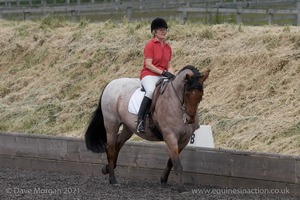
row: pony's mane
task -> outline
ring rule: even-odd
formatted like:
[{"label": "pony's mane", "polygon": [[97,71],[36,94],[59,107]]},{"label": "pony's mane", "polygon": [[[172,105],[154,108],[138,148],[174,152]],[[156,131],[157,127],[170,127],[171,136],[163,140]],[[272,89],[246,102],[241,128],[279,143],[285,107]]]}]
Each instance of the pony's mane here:
[{"label": "pony's mane", "polygon": [[188,69],[192,71],[194,75],[196,75],[197,77],[197,75],[201,77],[202,75],[198,70],[197,68],[191,65],[188,65],[184,67],[177,73],[180,73],[185,70]]},{"label": "pony's mane", "polygon": [[186,88],[187,90],[196,89],[200,89],[198,90],[203,91],[203,86],[199,81],[199,79],[203,76],[202,73],[199,72],[197,68],[191,65],[187,65],[178,72],[179,73],[183,72],[185,70],[191,70],[193,73],[192,79],[191,80],[187,82]]}]

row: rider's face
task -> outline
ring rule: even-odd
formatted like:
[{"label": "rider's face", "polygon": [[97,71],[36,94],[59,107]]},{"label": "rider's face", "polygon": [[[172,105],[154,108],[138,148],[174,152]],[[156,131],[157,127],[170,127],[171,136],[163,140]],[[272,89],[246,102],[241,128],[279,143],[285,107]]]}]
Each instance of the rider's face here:
[{"label": "rider's face", "polygon": [[156,30],[156,37],[159,39],[165,39],[165,37],[167,33],[167,29],[165,28],[159,28],[157,29]]}]

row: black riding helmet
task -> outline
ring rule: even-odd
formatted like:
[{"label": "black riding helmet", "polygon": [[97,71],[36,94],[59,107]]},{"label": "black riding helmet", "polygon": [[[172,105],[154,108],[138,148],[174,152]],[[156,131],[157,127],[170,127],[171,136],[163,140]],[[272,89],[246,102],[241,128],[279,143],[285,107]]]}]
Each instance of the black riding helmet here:
[{"label": "black riding helmet", "polygon": [[168,26],[165,20],[161,18],[158,17],[154,19],[151,23],[151,32],[156,29],[160,28],[164,28],[168,29]]}]

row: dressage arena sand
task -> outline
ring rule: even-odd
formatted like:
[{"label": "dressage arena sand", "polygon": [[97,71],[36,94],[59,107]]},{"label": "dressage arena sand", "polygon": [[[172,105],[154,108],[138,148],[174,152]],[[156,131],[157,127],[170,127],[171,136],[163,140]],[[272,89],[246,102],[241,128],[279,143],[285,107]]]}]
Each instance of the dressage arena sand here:
[{"label": "dressage arena sand", "polygon": [[236,200],[245,199],[250,200],[254,199],[277,200],[292,200],[300,197],[289,195],[288,190],[282,189],[274,190],[275,194],[268,194],[274,192],[263,188],[256,188],[253,190],[242,190],[242,188],[223,188],[211,187],[200,185],[185,184],[186,193],[181,194],[177,192],[175,182],[170,182],[166,187],[162,187],[158,181],[143,179],[131,179],[119,178],[119,182],[122,186],[116,187],[108,184],[107,176],[86,176],[75,173],[64,173],[35,170],[21,170],[5,168],[0,170],[0,199],[23,199],[38,200],[42,199],[53,200],[62,199],[60,200],[69,199],[75,200],[84,199],[90,199],[109,200],[114,199],[127,200],[140,200],[149,199],[156,200],[160,199],[162,200],[213,199],[227,199]]},{"label": "dressage arena sand", "polygon": [[[37,21],[27,21],[21,22],[0,20],[0,131],[21,132],[82,137],[90,117],[96,106],[103,86],[111,80],[121,77],[138,77],[143,59],[143,47],[150,37],[149,22],[137,22],[129,23],[125,20],[119,23],[111,21],[96,23],[91,23],[85,20],[78,22],[70,22],[61,18],[47,18]],[[201,124],[211,125],[216,147],[276,153],[299,155],[300,145],[300,27],[288,26],[259,26],[255,27],[227,24],[207,26],[200,24],[181,24],[175,21],[171,21],[167,39],[173,48],[173,66],[177,70],[188,64],[196,65],[200,70],[211,68],[211,75],[205,85],[205,95],[199,107]]]}]

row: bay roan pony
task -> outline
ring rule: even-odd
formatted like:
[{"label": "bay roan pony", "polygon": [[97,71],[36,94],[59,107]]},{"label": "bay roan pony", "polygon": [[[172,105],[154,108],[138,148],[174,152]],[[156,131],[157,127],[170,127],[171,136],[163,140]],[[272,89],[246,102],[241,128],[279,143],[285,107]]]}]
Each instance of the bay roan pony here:
[{"label": "bay roan pony", "polygon": [[[203,95],[203,84],[209,75],[209,70],[201,73],[193,66],[188,65],[179,71],[176,77],[167,84],[164,92],[158,96],[154,110],[151,115],[152,121],[156,128],[156,135],[149,127],[149,117],[146,121],[146,129],[145,133],[136,133],[136,126],[137,116],[128,112],[128,106],[131,96],[137,88],[141,87],[141,83],[138,79],[128,78],[122,78],[111,81],[104,89],[100,98],[99,104],[93,116],[85,134],[85,140],[87,149],[97,153],[107,153],[108,165],[104,166],[102,170],[103,174],[109,174],[109,182],[112,184],[118,184],[114,173],[119,152],[123,145],[134,133],[144,139],[151,141],[160,141],[161,139],[157,136],[157,132],[160,132],[163,139],[167,145],[169,156],[165,170],[161,178],[161,183],[165,185],[172,167],[174,166],[174,171],[178,178],[178,189],[180,192],[184,190],[182,183],[182,166],[179,157],[180,153],[188,143],[192,134],[198,127],[198,122],[199,118],[197,110]],[[119,129],[122,124],[122,130],[119,134]]]}]

